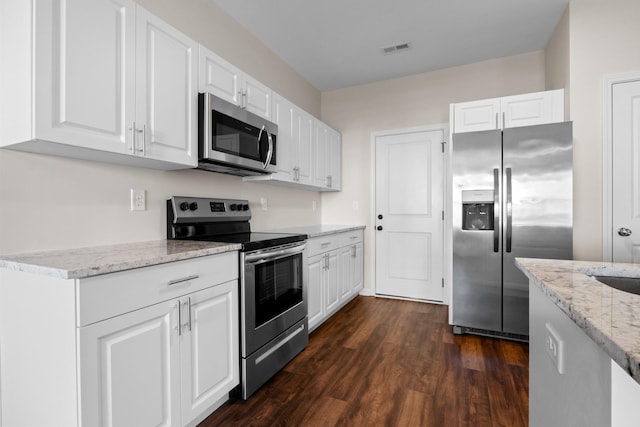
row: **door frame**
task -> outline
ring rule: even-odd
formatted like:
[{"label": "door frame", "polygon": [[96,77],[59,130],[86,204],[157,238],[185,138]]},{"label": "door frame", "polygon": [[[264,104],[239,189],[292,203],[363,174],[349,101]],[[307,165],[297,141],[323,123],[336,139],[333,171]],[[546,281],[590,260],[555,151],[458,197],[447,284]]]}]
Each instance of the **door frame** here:
[{"label": "door frame", "polygon": [[[371,286],[370,295],[377,296],[376,265],[376,232],[375,228],[376,218],[376,141],[378,137],[411,133],[437,131],[442,131],[445,144],[443,160],[443,208],[445,212],[443,235],[443,259],[442,272],[445,280],[442,305],[448,305],[450,300],[450,273],[448,268],[450,256],[450,233],[451,225],[449,211],[449,198],[448,193],[450,189],[449,174],[449,166],[450,140],[449,127],[447,123],[414,127],[394,129],[372,132],[370,138],[370,183],[369,234],[370,249],[368,255],[369,274]],[[384,298],[406,299],[408,298],[394,297],[385,295]]]},{"label": "door frame", "polygon": [[602,137],[603,143],[602,151],[603,191],[602,199],[603,203],[602,256],[603,261],[612,262],[612,246],[613,208],[612,204],[613,198],[612,190],[613,182],[613,166],[612,164],[613,158],[612,154],[613,146],[612,134],[613,130],[613,85],[616,84],[636,81],[640,81],[640,71],[616,74],[611,74],[603,76],[603,133]]}]

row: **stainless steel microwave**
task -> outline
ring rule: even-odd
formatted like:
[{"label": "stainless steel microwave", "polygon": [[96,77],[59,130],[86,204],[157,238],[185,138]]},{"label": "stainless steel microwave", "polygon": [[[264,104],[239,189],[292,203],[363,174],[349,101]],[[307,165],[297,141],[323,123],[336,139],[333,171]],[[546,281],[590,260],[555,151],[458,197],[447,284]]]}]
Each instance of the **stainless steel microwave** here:
[{"label": "stainless steel microwave", "polygon": [[276,171],[277,125],[259,116],[209,93],[200,93],[198,98],[199,112],[198,132],[199,150],[198,168],[211,171],[244,176],[268,174]]}]

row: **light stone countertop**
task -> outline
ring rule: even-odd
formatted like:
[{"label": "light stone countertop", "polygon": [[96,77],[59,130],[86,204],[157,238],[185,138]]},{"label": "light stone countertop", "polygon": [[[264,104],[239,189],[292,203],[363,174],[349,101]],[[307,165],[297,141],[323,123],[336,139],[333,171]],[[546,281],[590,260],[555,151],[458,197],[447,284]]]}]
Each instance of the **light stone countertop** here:
[{"label": "light stone countertop", "polygon": [[365,225],[314,225],[308,226],[293,227],[274,230],[275,232],[304,234],[308,235],[308,238],[313,238],[328,235],[364,229]]},{"label": "light stone countertop", "polygon": [[640,296],[612,288],[590,277],[592,275],[627,277],[640,277],[640,264],[552,260],[516,258],[516,264],[539,289],[592,339],[637,382],[640,383]]},{"label": "light stone countertop", "polygon": [[77,279],[149,266],[239,250],[241,246],[237,244],[210,242],[170,240],[152,241],[62,250],[40,252],[12,255],[0,255],[0,268],[10,269],[65,279]]}]

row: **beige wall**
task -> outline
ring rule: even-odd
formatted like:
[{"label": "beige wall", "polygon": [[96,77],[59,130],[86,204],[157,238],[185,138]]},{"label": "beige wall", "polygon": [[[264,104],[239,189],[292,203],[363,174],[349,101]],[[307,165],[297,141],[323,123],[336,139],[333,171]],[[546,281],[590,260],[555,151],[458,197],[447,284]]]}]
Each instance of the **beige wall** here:
[{"label": "beige wall", "polygon": [[[166,237],[164,200],[172,195],[248,198],[252,204],[254,229],[275,228],[298,225],[316,224],[320,222],[320,209],[312,210],[314,200],[320,206],[319,192],[287,189],[263,184],[245,183],[238,177],[193,170],[165,172],[3,150],[0,155],[0,254],[46,250],[158,239]],[[141,4],[159,16],[316,116],[320,114],[320,93],[209,0],[143,0]],[[147,190],[147,212],[133,212],[129,211],[129,192],[131,188]],[[269,210],[262,212],[259,202],[261,197],[267,197]]]},{"label": "beige wall", "polygon": [[570,3],[570,105],[571,119],[574,123],[574,255],[577,259],[600,260],[602,256],[602,181],[602,129],[603,107],[603,75],[640,70],[640,2],[636,0],[575,0]]},{"label": "beige wall", "polygon": [[[322,195],[322,222],[333,224],[352,223],[366,224],[369,230],[374,225],[370,223],[371,215],[370,184],[370,148],[372,132],[420,126],[449,123],[449,103],[539,91],[545,89],[544,51],[530,53],[401,78],[322,93],[322,120],[342,132],[343,156],[342,172],[343,192],[329,193]],[[368,277],[370,242],[365,241],[365,286],[370,286]],[[353,210],[355,200],[359,206],[358,210]]]},{"label": "beige wall", "polygon": [[571,8],[567,7],[556,27],[554,32],[545,49],[545,72],[546,90],[565,89],[565,119],[569,121],[570,113],[570,84],[570,22],[569,17]]}]

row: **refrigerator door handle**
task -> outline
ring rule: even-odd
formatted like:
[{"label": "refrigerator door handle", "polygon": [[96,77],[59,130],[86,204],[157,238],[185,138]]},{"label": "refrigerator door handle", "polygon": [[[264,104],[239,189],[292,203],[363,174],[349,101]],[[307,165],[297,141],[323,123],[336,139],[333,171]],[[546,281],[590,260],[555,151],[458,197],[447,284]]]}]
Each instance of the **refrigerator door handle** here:
[{"label": "refrigerator door handle", "polygon": [[506,252],[510,253],[512,249],[512,168],[506,168],[506,246]]},{"label": "refrigerator door handle", "polygon": [[499,198],[500,190],[499,192],[500,178],[500,172],[498,168],[493,168],[494,180],[494,195],[493,193],[494,201],[494,225],[493,248],[494,252],[499,252],[499,222],[500,208],[499,210],[500,202]]}]

